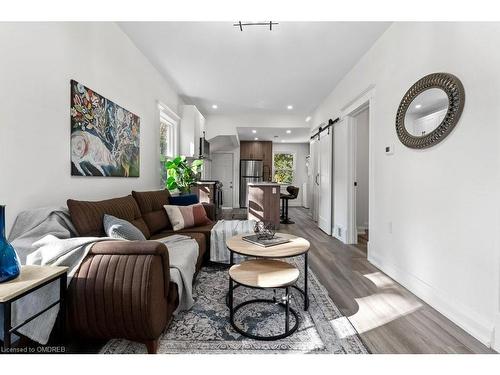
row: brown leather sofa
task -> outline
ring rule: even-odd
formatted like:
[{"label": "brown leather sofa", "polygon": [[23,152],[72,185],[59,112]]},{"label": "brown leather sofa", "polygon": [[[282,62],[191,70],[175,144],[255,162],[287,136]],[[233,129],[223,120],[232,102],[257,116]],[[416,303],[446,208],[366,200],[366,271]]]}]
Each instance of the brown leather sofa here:
[{"label": "brown leather sofa", "polygon": [[[170,193],[166,190],[161,191],[134,192],[129,196],[95,202],[67,200],[72,221],[80,236],[104,236],[103,217],[105,213],[129,221],[142,231],[148,241],[107,241],[95,243],[73,278],[68,290],[68,322],[71,333],[83,338],[100,339],[122,338],[146,344],[149,353],[156,353],[158,346],[158,339],[172,318],[172,314],[178,305],[177,285],[170,281],[168,252],[165,244],[153,240],[174,234],[171,225],[163,206],[169,203]],[[189,235],[199,243],[199,255],[195,269],[200,270],[203,263],[208,257],[211,223],[201,227],[197,227],[175,232]],[[204,204],[209,219],[215,222],[215,210],[212,204]]]}]

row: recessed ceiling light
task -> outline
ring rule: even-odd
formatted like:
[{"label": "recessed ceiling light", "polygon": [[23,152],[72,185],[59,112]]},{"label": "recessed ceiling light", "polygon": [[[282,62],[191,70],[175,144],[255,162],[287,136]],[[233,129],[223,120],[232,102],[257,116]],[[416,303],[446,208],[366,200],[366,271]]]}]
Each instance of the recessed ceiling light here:
[{"label": "recessed ceiling light", "polygon": [[252,130],[253,135],[254,134],[258,132],[254,129],[255,130]]},{"label": "recessed ceiling light", "polygon": [[217,109],[218,107],[218,105],[214,104],[212,106],[213,109]]},{"label": "recessed ceiling light", "polygon": [[255,142],[256,141],[260,139],[257,137],[254,138]]},{"label": "recessed ceiling light", "polygon": [[417,104],[415,107],[417,109],[419,109],[423,106],[421,104]]},{"label": "recessed ceiling light", "polygon": [[309,122],[311,120],[311,116],[307,116],[305,120],[307,122]]},{"label": "recessed ceiling light", "polygon": [[292,110],[293,108],[293,106],[292,105],[288,105],[287,108],[288,110]]},{"label": "recessed ceiling light", "polygon": [[287,135],[288,134],[291,134],[291,130],[286,130]]}]

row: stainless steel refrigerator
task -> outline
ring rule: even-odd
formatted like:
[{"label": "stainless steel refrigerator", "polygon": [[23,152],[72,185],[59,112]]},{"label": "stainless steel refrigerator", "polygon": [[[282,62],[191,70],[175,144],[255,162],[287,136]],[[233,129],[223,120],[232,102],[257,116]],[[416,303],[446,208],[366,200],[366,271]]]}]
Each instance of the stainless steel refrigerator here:
[{"label": "stainless steel refrigerator", "polygon": [[248,183],[251,182],[263,182],[263,160],[257,160],[241,159],[240,162],[240,196],[239,200],[240,204],[240,207],[247,207]]}]

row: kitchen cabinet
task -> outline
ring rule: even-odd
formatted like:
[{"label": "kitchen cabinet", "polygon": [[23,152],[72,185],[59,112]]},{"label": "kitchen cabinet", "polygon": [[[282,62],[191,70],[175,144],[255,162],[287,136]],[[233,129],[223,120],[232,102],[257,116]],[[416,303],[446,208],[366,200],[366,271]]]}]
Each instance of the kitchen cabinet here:
[{"label": "kitchen cabinet", "polygon": [[272,181],[272,150],[273,150],[271,141],[240,141],[240,159],[244,159],[263,160],[263,181]]},{"label": "kitchen cabinet", "polygon": [[182,119],[180,123],[179,136],[180,134],[179,154],[188,157],[199,157],[199,147],[200,137],[202,137],[205,130],[205,118],[194,105],[184,105],[182,112]]}]

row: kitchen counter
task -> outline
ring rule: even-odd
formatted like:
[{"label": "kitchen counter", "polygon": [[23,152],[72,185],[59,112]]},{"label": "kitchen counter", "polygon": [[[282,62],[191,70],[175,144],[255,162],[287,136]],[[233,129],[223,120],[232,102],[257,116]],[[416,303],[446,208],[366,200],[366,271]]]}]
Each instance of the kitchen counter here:
[{"label": "kitchen counter", "polygon": [[279,187],[280,185],[279,183],[269,182],[250,182],[249,181],[248,186],[270,186]]}]

